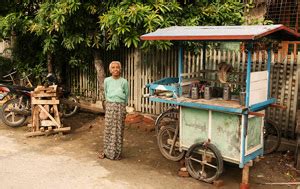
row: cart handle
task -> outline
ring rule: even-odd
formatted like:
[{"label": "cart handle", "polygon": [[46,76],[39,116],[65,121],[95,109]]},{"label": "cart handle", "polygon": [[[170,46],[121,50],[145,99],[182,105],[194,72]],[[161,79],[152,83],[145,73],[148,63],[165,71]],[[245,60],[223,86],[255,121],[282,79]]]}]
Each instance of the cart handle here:
[{"label": "cart handle", "polygon": [[277,108],[284,110],[288,109],[286,108],[288,107],[283,105],[277,104],[270,104],[270,107]]},{"label": "cart handle", "polygon": [[256,112],[250,112],[249,110],[248,115],[252,115],[260,117],[264,117],[266,115],[264,113]]}]

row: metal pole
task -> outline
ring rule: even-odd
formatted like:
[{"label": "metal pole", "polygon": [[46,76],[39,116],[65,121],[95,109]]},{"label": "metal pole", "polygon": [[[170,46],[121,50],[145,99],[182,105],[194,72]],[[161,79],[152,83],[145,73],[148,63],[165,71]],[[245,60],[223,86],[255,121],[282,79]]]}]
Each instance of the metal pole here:
[{"label": "metal pole", "polygon": [[182,79],[183,63],[183,49],[181,45],[180,45],[179,49],[178,64],[178,73],[179,81],[178,85],[179,83],[178,88],[179,88],[178,95],[181,96],[182,94],[182,89],[181,87]]},{"label": "metal pole", "polygon": [[[203,66],[203,70],[207,69],[206,68],[206,51],[207,45],[204,41],[202,51],[203,55],[202,60]],[[205,79],[205,75],[206,76],[204,71],[203,76],[204,80]]]},{"label": "metal pole", "polygon": [[267,90],[268,94],[267,92],[268,96],[266,97],[270,98],[270,89],[271,91],[270,86],[270,82],[271,68],[271,48],[269,45],[267,53],[268,54],[267,63],[268,78],[268,92]]},{"label": "metal pole", "polygon": [[247,50],[248,54],[246,55],[248,55],[247,62],[247,68],[246,83],[246,107],[249,107],[250,91],[250,76],[251,72],[252,56],[252,50],[251,52],[253,45],[253,43],[249,43],[248,45],[247,43]]}]

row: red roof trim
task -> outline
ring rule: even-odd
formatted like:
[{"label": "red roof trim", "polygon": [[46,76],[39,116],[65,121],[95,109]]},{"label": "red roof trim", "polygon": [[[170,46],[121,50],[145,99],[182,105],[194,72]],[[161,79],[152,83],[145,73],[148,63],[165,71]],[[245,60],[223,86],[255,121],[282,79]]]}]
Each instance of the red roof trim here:
[{"label": "red roof trim", "polygon": [[246,40],[255,40],[272,34],[280,31],[283,32],[289,36],[295,37],[296,38],[300,38],[300,34],[293,30],[283,25],[279,25],[279,27],[274,27],[259,34],[253,35],[255,34],[245,35],[216,35],[218,36],[213,35],[209,36],[205,35],[195,35],[169,36],[165,36],[162,34],[157,36],[153,35],[147,36],[147,34],[140,37],[141,40],[198,40],[207,41],[211,40],[211,41],[215,40],[224,41],[230,41],[230,40],[234,41],[241,40],[239,41]]},{"label": "red roof trim", "polygon": [[140,36],[141,40],[254,40],[254,36],[252,35],[236,35],[232,36]]},{"label": "red roof trim", "polygon": [[284,31],[290,34],[295,36],[300,37],[300,34],[289,28],[283,25],[277,28],[263,33],[255,36],[255,39],[257,39],[268,35],[276,32],[279,31],[283,30]]}]

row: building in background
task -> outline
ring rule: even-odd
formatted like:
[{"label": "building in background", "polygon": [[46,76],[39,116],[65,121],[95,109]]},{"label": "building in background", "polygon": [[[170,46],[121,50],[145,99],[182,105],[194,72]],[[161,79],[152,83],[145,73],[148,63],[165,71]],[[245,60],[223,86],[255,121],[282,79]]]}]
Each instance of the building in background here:
[{"label": "building in background", "polygon": [[[299,33],[300,33],[300,1],[298,0],[244,0],[244,3],[249,3],[253,1],[255,7],[248,13],[246,13],[248,18],[247,20],[248,24],[251,24],[262,21],[266,22],[271,20],[273,24],[282,24]],[[282,42],[281,47],[282,53],[289,58],[293,54],[296,58],[300,50],[300,39],[297,41],[286,41]]]},{"label": "building in background", "polygon": [[5,58],[9,58],[11,57],[11,53],[10,44],[8,40],[1,40],[0,38],[0,56],[1,56]]}]

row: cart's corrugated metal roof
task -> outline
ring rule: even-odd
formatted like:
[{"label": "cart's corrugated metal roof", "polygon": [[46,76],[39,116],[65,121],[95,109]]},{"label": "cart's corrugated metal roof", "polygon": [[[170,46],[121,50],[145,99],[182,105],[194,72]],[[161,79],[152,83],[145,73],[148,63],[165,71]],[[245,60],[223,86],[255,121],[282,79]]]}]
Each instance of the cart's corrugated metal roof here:
[{"label": "cart's corrugated metal roof", "polygon": [[279,24],[280,25],[260,25],[238,26],[174,26],[166,28],[156,30],[155,32],[149,33],[141,36],[141,40],[191,40],[212,41],[216,40],[232,41],[255,40],[265,36],[269,37],[284,40],[299,40],[300,34],[294,31],[283,25]]}]

